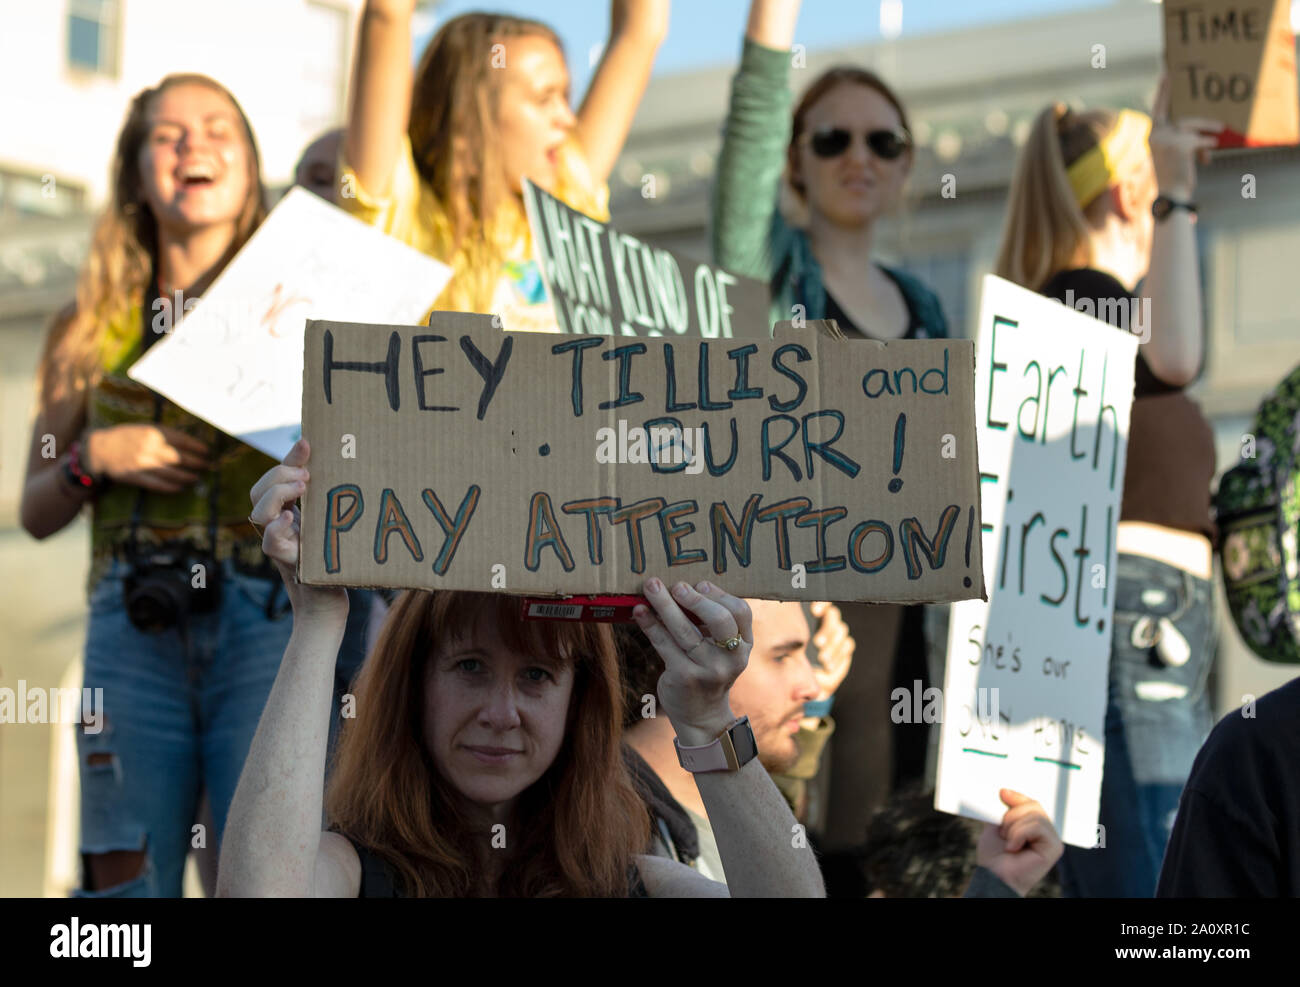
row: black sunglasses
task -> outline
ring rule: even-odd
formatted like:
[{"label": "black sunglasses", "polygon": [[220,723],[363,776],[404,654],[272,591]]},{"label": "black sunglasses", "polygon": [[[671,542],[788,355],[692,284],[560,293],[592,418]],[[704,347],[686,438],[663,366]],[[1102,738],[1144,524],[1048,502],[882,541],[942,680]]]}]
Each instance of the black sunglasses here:
[{"label": "black sunglasses", "polygon": [[[906,131],[882,129],[867,132],[865,136],[867,145],[875,155],[884,160],[894,160],[901,156],[911,145],[911,140]],[[827,159],[839,156],[849,148],[854,135],[849,130],[837,127],[815,131],[810,136],[810,145],[814,153],[820,158]]]}]

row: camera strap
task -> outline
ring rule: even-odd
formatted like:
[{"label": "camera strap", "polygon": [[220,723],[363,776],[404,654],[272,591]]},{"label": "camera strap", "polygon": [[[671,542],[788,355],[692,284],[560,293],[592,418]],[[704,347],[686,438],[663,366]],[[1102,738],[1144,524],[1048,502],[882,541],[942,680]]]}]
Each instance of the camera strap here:
[{"label": "camera strap", "polygon": [[[209,555],[215,562],[218,548],[220,469],[214,465],[209,493],[209,512],[208,523]],[[156,278],[151,277],[142,309],[142,354],[157,340],[159,334],[153,331],[149,314],[161,298]],[[134,556],[139,552],[138,530],[142,519],[144,502],[149,491],[141,486],[137,492],[131,518],[128,540],[129,551]],[[154,405],[153,424],[160,426],[164,400],[161,394],[152,391]],[[220,451],[219,445],[214,459],[219,461]],[[219,444],[222,434],[214,429]]]},{"label": "camera strap", "polygon": [[[219,516],[220,470],[214,465],[208,500],[208,522],[209,558],[217,565]],[[142,326],[141,349],[143,354],[158,340],[159,334],[153,331],[150,313],[154,311],[161,296],[158,290],[156,278],[151,277],[142,308]],[[143,518],[144,505],[149,492],[146,488],[139,486],[132,511],[127,542],[129,558],[138,559],[140,554],[139,528]],[[189,638],[188,613],[178,615],[177,623],[184,647],[189,651]],[[154,408],[152,422],[156,426],[161,424],[164,399],[160,393],[152,392]],[[220,579],[220,573],[210,573],[209,578]]]},{"label": "camera strap", "polygon": [[[208,501],[208,527],[209,557],[216,565],[218,548],[220,481],[220,467],[213,465]],[[157,341],[159,334],[153,331],[149,313],[153,311],[161,297],[156,278],[151,277],[142,312],[142,353]],[[128,552],[133,557],[139,557],[138,529],[142,520],[144,503],[149,491],[140,486],[135,499],[128,537]],[[289,603],[287,599],[282,607],[276,609],[275,604],[281,583],[278,578],[272,578],[264,609],[268,620],[276,619],[289,609]],[[218,464],[225,449],[226,437],[219,429],[214,428],[213,461]],[[153,425],[161,424],[164,397],[153,391],[154,406]],[[184,640],[188,638],[187,620],[182,620],[180,629]],[[212,578],[221,578],[215,572]]]}]

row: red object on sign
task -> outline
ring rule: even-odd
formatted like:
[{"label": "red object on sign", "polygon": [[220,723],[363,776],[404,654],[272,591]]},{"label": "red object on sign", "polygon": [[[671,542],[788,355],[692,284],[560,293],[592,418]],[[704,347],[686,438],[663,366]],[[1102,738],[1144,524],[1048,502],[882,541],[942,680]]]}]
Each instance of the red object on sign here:
[{"label": "red object on sign", "polygon": [[[610,595],[555,597],[525,597],[521,604],[521,617],[526,620],[570,620],[592,622],[613,622],[624,623],[634,621],[633,610],[638,604],[651,605],[643,596],[635,594],[614,594]],[[698,626],[703,626],[703,622],[696,614],[683,608],[683,612]]]}]

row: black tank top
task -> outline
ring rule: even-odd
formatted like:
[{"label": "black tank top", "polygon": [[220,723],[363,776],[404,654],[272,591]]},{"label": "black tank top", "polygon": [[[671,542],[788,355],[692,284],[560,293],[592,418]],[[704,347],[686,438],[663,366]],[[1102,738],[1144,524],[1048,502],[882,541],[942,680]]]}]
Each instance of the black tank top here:
[{"label": "black tank top", "polygon": [[[357,854],[361,864],[362,873],[358,898],[390,898],[405,897],[398,891],[396,879],[389,865],[381,858],[358,843],[346,834],[340,834],[349,840]],[[648,893],[640,876],[638,868],[633,863],[629,871],[629,898],[648,898]]]}]

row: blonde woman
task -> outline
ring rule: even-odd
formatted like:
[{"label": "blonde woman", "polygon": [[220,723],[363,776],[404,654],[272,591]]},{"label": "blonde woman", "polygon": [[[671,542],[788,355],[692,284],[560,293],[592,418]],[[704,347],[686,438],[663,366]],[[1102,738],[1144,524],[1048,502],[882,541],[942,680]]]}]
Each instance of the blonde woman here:
[{"label": "blonde woman", "polygon": [[273,462],[126,377],[128,368],[181,317],[174,303],[200,296],[265,216],[258,152],[249,123],[229,91],[203,75],[173,75],[134,97],[119,137],[113,165],[112,200],[98,223],[73,305],[57,318],[48,335],[40,369],[40,394],[21,506],[22,524],[37,539],[57,533],[89,507],[92,551],[84,686],[103,693],[103,728],[80,731],[82,896],[179,896],[200,790],[207,788],[214,830],[203,834],[210,847],[218,844],[239,773],[291,628],[274,571],[260,555],[260,537],[247,519],[246,489]]},{"label": "blonde woman", "polygon": [[469,13],[446,22],[430,42],[413,77],[410,67],[412,0],[369,0],[362,16],[347,129],[343,144],[340,196],[342,206],[366,222],[453,267],[454,276],[434,306],[439,309],[499,313],[508,329],[556,329],[532,251],[521,195],[521,180],[526,178],[584,213],[607,220],[607,179],[620,152],[648,80],[656,51],[667,30],[668,0],[614,0],[610,38],[582,106],[574,113],[569,104],[569,74],[558,35],[541,22],[499,14]]},{"label": "blonde woman", "polygon": [[1168,123],[1166,88],[1162,85],[1153,120],[1133,110],[1073,110],[1059,103],[1040,112],[1016,165],[996,274],[1141,334],[1122,505],[1116,536],[1118,570],[1109,581],[1115,595],[1101,810],[1106,849],[1067,848],[1061,867],[1066,895],[1093,897],[1149,897],[1153,894],[1178,799],[1211,721],[1206,683],[1214,653],[1210,487],[1216,464],[1210,424],[1184,390],[1197,376],[1203,359],[1200,284],[1194,229],[1196,157],[1212,147],[1219,124],[1201,119]]}]

